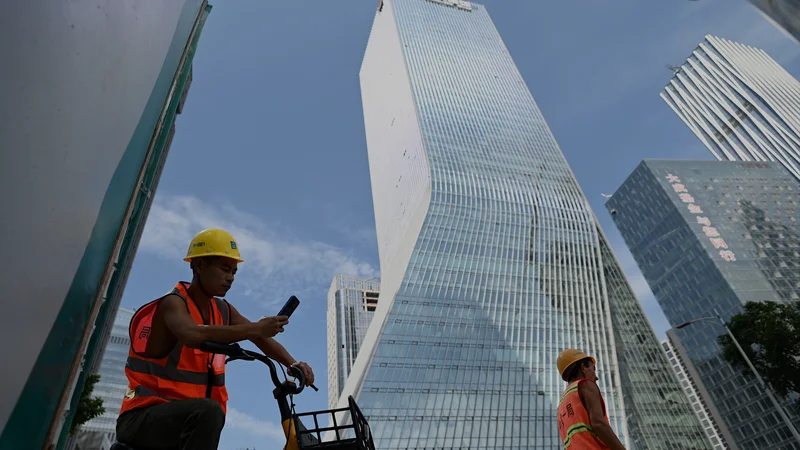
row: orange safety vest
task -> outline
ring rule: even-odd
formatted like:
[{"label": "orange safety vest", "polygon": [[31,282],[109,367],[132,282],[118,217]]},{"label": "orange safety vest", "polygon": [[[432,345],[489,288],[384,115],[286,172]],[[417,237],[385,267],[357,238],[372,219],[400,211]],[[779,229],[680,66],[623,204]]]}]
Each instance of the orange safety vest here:
[{"label": "orange safety vest", "polygon": [[[564,449],[587,450],[608,449],[609,447],[600,441],[592,429],[588,412],[580,398],[579,385],[584,382],[591,382],[591,379],[580,379],[568,385],[561,398],[558,410],[558,427],[561,440]],[[610,423],[606,412],[606,407],[601,394],[601,400],[605,421]]]},{"label": "orange safety vest", "polygon": [[[151,358],[144,356],[154,316],[162,297],[145,305],[134,314],[129,325],[131,344],[125,370],[129,385],[119,415],[133,409],[147,407],[175,400],[195,398],[211,398],[217,401],[225,412],[228,395],[224,382],[225,374],[225,356],[206,352],[184,346],[181,342],[177,343],[171,352],[163,358]],[[208,325],[230,325],[230,307],[224,299],[214,298],[210,303],[209,321]],[[203,325],[204,321],[196,303],[189,295],[187,291],[189,283],[179,282],[168,295],[177,295],[183,299],[190,314],[198,325]]]}]

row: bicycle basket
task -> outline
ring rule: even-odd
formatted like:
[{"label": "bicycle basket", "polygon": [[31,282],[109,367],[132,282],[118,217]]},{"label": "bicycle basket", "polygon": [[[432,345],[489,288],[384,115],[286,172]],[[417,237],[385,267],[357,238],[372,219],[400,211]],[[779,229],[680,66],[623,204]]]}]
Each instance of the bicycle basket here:
[{"label": "bicycle basket", "polygon": [[[353,397],[348,396],[348,407],[336,409],[293,414],[297,439],[299,448],[303,450],[375,450],[370,428],[366,419],[358,407]],[[306,428],[301,419],[308,416],[310,423],[313,419],[313,428]],[[320,426],[320,421],[326,421],[327,419],[331,426],[324,427]]]}]

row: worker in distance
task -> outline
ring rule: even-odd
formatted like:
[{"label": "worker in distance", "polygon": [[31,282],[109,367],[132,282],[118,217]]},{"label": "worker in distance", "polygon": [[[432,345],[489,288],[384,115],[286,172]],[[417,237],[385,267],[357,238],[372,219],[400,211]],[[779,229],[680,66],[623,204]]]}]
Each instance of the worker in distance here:
[{"label": "worker in distance", "polygon": [[560,402],[557,413],[558,427],[563,448],[570,450],[598,450],[602,449],[625,450],[624,446],[611,427],[609,421],[604,400],[596,383],[598,379],[596,372],[596,359],[577,349],[566,349],[557,357],[557,368],[563,380],[568,383]]}]

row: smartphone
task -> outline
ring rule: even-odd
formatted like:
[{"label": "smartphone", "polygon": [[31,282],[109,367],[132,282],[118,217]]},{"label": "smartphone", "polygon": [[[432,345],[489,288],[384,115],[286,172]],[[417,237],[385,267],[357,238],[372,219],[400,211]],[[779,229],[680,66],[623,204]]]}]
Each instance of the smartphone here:
[{"label": "smartphone", "polygon": [[287,301],[281,309],[277,316],[285,316],[290,317],[300,303],[299,299],[293,295]]}]

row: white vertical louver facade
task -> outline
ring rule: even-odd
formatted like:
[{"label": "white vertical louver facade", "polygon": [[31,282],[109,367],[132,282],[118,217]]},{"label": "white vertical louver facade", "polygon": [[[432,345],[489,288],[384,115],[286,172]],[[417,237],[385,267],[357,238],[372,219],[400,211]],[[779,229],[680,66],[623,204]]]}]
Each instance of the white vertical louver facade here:
[{"label": "white vertical louver facade", "polygon": [[662,343],[663,348],[675,374],[692,406],[692,407],[712,445],[714,450],[727,450],[728,448],[725,444],[717,425],[711,416],[705,401],[701,396],[696,386],[695,382],[691,377],[685,367],[684,362],[678,354],[670,340],[666,339]]},{"label": "white vertical louver facade", "polygon": [[712,36],[707,36],[675,74],[661,95],[664,100],[719,160],[764,161],[778,161],[800,180],[800,83],[765,52],[759,49]]}]

